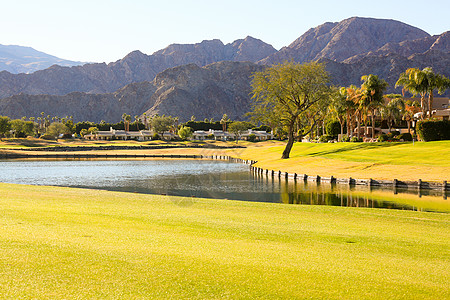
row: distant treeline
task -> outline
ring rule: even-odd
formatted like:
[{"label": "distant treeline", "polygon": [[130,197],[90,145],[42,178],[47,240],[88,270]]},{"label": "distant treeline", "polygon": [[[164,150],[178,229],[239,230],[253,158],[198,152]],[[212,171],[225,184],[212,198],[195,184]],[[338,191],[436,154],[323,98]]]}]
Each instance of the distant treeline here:
[{"label": "distant treeline", "polygon": [[[82,129],[84,129],[88,130],[89,128],[94,127],[98,128],[98,130],[103,131],[108,131],[112,128],[116,130],[125,130],[125,125],[124,121],[123,121],[116,123],[109,123],[103,122],[97,123],[86,121],[82,121],[84,122],[79,122],[74,125],[74,129],[75,133],[79,134]],[[145,125],[141,122],[134,122],[129,124],[130,130],[131,131],[137,131],[145,129]]]}]

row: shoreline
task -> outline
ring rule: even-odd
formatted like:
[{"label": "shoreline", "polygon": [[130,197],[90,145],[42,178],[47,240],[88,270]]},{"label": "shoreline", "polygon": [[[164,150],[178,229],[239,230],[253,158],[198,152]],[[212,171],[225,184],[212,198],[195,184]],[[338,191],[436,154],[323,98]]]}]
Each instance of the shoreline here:
[{"label": "shoreline", "polygon": [[[38,154],[22,153],[0,153],[0,159],[109,159],[203,159],[224,160],[237,163],[242,163],[250,165],[250,172],[264,176],[277,177],[281,179],[308,182],[337,184],[353,186],[358,185],[371,187],[372,186],[391,187],[394,191],[398,188],[421,190],[441,190],[445,194],[446,191],[450,191],[450,184],[445,180],[441,182],[433,181],[425,181],[419,180],[415,181],[398,179],[395,178],[391,180],[363,179],[348,177],[347,178],[331,176],[326,177],[321,175],[303,174],[278,170],[278,171],[253,166],[258,161],[252,160],[245,160],[241,158],[228,155],[219,155],[215,154],[211,155],[193,154],[147,154],[105,153],[101,154],[97,153],[73,153],[77,151],[94,151],[92,150],[87,150],[83,147],[76,147],[77,150],[66,151],[62,150],[62,152],[71,152],[70,154],[66,153],[42,153]],[[121,150],[145,150],[145,148],[140,147],[118,146],[122,149],[114,149]],[[178,147],[167,147],[151,148],[152,150],[157,149],[177,149],[182,148],[187,149],[187,147]],[[94,149],[101,151],[112,150],[110,145],[105,149]],[[220,147],[219,149],[232,149],[232,147]],[[198,149],[206,149],[203,147],[194,147]],[[205,148],[208,149],[216,149],[218,148]],[[45,149],[41,149],[40,151],[45,151]]]}]

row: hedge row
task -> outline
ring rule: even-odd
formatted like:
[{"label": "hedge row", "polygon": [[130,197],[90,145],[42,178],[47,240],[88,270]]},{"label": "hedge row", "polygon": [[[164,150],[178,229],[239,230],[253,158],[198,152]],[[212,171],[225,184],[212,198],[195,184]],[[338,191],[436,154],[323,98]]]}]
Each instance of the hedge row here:
[{"label": "hedge row", "polygon": [[450,140],[450,121],[447,120],[443,121],[428,120],[418,121],[417,128],[417,133],[421,140],[426,141],[449,140]]}]

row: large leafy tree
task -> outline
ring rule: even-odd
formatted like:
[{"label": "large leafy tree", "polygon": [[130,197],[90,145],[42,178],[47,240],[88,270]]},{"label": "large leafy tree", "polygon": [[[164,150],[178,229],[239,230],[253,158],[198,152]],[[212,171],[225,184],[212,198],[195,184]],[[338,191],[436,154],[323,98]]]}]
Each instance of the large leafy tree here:
[{"label": "large leafy tree", "polygon": [[362,88],[363,96],[361,99],[361,104],[365,109],[366,112],[370,113],[371,118],[372,132],[372,138],[376,137],[375,136],[375,116],[376,112],[384,103],[383,93],[388,88],[388,83],[384,80],[379,78],[377,75],[371,74],[360,77],[363,82],[361,88]]},{"label": "large leafy tree", "polygon": [[163,136],[164,132],[169,131],[176,121],[172,116],[168,116],[162,115],[163,116],[155,115],[151,120],[151,127],[163,140]]},{"label": "large leafy tree", "polygon": [[234,134],[236,139],[236,143],[238,143],[238,141],[243,133],[248,130],[248,127],[246,123],[245,122],[235,121],[229,125],[229,131],[233,133]]},{"label": "large leafy tree", "polygon": [[[327,85],[329,81],[329,75],[326,71],[324,65],[314,62],[302,64],[298,64],[294,62],[287,62],[267,68],[265,71],[255,73],[252,80],[253,106],[252,115],[256,115],[259,120],[271,122],[276,120],[287,128],[288,141],[282,155],[283,160],[288,158],[297,134],[295,130],[298,126],[300,132],[304,135],[310,132],[319,119],[319,112],[323,109],[330,95],[330,89]],[[308,122],[304,122],[306,118]]]},{"label": "large leafy tree", "polygon": [[7,132],[11,129],[11,122],[10,118],[6,116],[0,116],[0,137],[1,137],[5,136]]}]

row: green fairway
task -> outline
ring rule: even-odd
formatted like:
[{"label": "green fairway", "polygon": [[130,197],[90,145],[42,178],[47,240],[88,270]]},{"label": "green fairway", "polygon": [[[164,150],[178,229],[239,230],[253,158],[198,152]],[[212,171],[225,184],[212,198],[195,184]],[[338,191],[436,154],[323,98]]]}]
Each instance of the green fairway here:
[{"label": "green fairway", "polygon": [[143,299],[430,299],[449,299],[448,283],[450,272],[450,222],[448,214],[372,209],[273,204],[135,194],[77,189],[0,184],[0,299]]},{"label": "green fairway", "polygon": [[318,175],[328,177],[332,175],[339,178],[346,178],[351,177],[365,179],[371,178],[392,180],[393,179],[417,181],[419,179],[426,181],[437,181],[450,180],[450,141],[437,141],[439,142],[391,143],[328,143],[324,144],[310,143],[295,143],[289,159],[282,160],[280,156],[285,146],[261,147],[250,147],[242,151],[234,151],[242,158],[256,160],[258,167],[287,172],[295,172],[299,174]]}]

